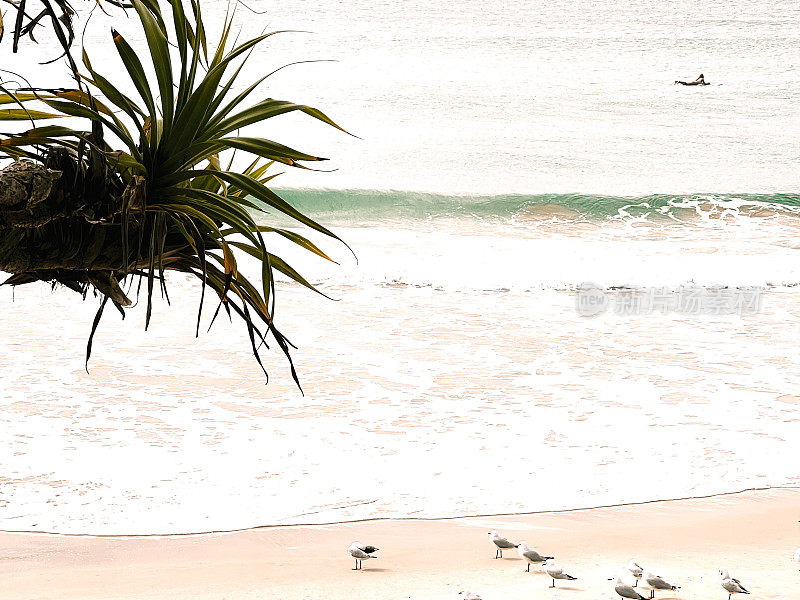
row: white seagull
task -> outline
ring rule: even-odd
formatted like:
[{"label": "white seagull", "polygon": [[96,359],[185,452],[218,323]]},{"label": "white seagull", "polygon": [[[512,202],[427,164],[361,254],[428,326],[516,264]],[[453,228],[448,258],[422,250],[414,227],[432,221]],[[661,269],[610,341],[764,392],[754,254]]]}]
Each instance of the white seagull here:
[{"label": "white seagull", "polygon": [[632,558],[628,563],[626,567],[629,570],[636,580],[633,587],[636,587],[643,575],[643,568]]},{"label": "white seagull", "polygon": [[535,550],[528,548],[525,541],[520,541],[517,547],[519,556],[528,562],[526,571],[529,572],[531,563],[544,563],[546,560],[554,558],[549,556],[542,556]]},{"label": "white seagull", "polygon": [[644,596],[640,595],[637,590],[635,590],[633,586],[624,582],[621,576],[619,576],[615,579],[608,579],[614,582],[613,586],[616,593],[623,598],[634,600],[647,600]]},{"label": "white seagull", "polygon": [[352,570],[358,570],[362,568],[362,562],[364,559],[377,558],[374,553],[379,550],[377,547],[362,544],[357,541],[352,543],[348,549],[349,554],[355,559],[355,568]]},{"label": "white seagull", "polygon": [[566,580],[576,580],[577,578],[569,574],[565,573],[563,569],[557,565],[551,557],[545,561],[543,566],[546,573],[550,576],[553,581],[552,585],[550,587],[555,588],[555,579]]},{"label": "white seagull", "polygon": [[514,544],[507,539],[499,535],[497,531],[493,530],[494,531],[489,532],[490,540],[497,548],[495,558],[503,558],[502,553],[503,549],[508,549],[517,548],[519,544]]},{"label": "white seagull", "polygon": [[739,580],[732,578],[727,569],[725,568],[720,568],[719,571],[721,579],[720,584],[729,594],[728,600],[730,600],[733,593],[749,594],[750,592],[743,587]]},{"label": "white seagull", "polygon": [[459,592],[460,600],[482,600],[481,596],[476,593],[469,591],[464,590]]},{"label": "white seagull", "polygon": [[675,591],[679,589],[679,586],[672,585],[665,581],[663,578],[648,571],[644,573],[644,578],[647,584],[651,589],[651,594],[650,599],[652,600],[655,596],[655,590],[668,590]]}]

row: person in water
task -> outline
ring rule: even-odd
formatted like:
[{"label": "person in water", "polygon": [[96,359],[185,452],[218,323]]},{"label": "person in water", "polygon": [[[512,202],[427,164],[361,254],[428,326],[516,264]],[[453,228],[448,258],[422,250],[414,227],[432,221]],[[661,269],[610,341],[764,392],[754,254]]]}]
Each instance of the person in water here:
[{"label": "person in water", "polygon": [[696,80],[688,82],[684,81],[675,80],[674,84],[679,84],[687,86],[704,85],[711,85],[704,80],[704,75],[700,74]]}]

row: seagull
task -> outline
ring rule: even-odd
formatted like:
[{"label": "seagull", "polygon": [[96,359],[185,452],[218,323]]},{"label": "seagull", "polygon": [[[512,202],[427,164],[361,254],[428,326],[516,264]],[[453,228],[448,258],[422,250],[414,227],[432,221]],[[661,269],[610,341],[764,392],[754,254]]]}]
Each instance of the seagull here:
[{"label": "seagull", "polygon": [[377,558],[377,556],[373,556],[374,552],[380,550],[376,547],[362,544],[357,541],[352,543],[348,549],[349,554],[355,559],[355,567],[353,570],[361,569],[363,559]]},{"label": "seagull", "polygon": [[720,584],[725,590],[729,592],[729,596],[728,600],[730,600],[733,593],[749,594],[750,592],[743,587],[739,580],[732,578],[727,569],[725,568],[720,568],[719,571],[721,579]]},{"label": "seagull", "polygon": [[514,544],[507,539],[500,536],[495,529],[488,534],[492,543],[497,547],[496,554],[495,558],[502,558],[502,553],[503,549],[517,548],[519,544]]},{"label": "seagull", "polygon": [[649,600],[637,592],[634,587],[624,582],[621,576],[619,576],[615,579],[608,579],[614,582],[614,589],[620,597],[634,600]]},{"label": "seagull", "polygon": [[663,578],[648,571],[643,575],[646,582],[651,589],[651,594],[650,599],[652,600],[655,596],[655,590],[670,590],[675,591],[679,589],[679,587],[667,583]]},{"label": "seagull", "polygon": [[482,600],[480,595],[476,593],[469,591],[464,590],[459,592],[460,600]]},{"label": "seagull", "polygon": [[555,579],[568,580],[576,580],[577,578],[564,572],[564,570],[556,564],[552,558],[548,558],[543,565],[545,572],[550,576],[554,583],[550,587],[555,587]]},{"label": "seagull", "polygon": [[526,571],[530,573],[530,565],[533,563],[544,563],[546,560],[554,558],[549,556],[542,556],[535,550],[528,548],[525,541],[520,541],[517,548],[519,556],[527,561],[528,565]]},{"label": "seagull", "polygon": [[637,587],[639,581],[642,577],[643,573],[643,568],[632,558],[628,563],[626,568],[629,570],[636,580],[633,587]]}]

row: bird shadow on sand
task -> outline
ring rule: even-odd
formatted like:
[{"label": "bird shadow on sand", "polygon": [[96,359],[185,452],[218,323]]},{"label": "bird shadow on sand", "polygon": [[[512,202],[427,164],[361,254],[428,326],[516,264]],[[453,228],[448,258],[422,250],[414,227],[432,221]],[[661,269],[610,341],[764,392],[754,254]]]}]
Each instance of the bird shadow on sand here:
[{"label": "bird shadow on sand", "polygon": [[559,586],[554,589],[569,591],[585,591],[581,588],[570,587],[564,586]]},{"label": "bird shadow on sand", "polygon": [[359,570],[364,573],[369,572],[389,572],[393,570],[391,569],[374,567],[376,568],[363,568]]}]

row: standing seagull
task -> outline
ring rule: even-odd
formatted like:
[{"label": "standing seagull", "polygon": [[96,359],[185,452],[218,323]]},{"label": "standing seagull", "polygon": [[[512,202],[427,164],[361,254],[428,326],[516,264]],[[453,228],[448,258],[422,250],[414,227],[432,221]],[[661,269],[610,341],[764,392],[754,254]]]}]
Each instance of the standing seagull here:
[{"label": "standing seagull", "polygon": [[495,558],[502,558],[502,553],[503,549],[508,549],[517,548],[519,544],[514,544],[507,539],[500,536],[496,530],[492,530],[494,531],[489,532],[490,540],[497,548]]},{"label": "standing seagull", "polygon": [[533,563],[544,563],[546,560],[554,558],[549,556],[542,556],[535,550],[528,548],[525,541],[520,541],[517,547],[519,556],[528,562],[526,571],[530,573],[530,565]]},{"label": "standing seagull", "polygon": [[739,580],[732,578],[727,569],[725,568],[720,568],[719,571],[721,579],[720,584],[725,590],[729,592],[729,596],[728,600],[730,600],[733,593],[749,594],[750,592],[743,587]]},{"label": "standing seagull", "polygon": [[362,562],[364,559],[377,558],[377,556],[373,556],[374,552],[380,550],[376,547],[368,545],[364,545],[357,541],[352,543],[348,549],[349,554],[355,559],[355,568],[352,570],[358,570],[362,568]]},{"label": "standing seagull", "polygon": [[619,576],[615,579],[609,579],[609,581],[613,581],[614,589],[617,594],[623,598],[634,600],[648,600],[638,593],[634,588],[634,587],[624,582],[621,576]]},{"label": "standing seagull", "polygon": [[550,576],[553,581],[552,585],[549,587],[555,588],[555,579],[566,580],[576,580],[577,578],[564,572],[564,571],[561,567],[557,566],[553,558],[548,558],[544,564],[544,571]]},{"label": "standing seagull", "polygon": [[639,582],[643,575],[643,568],[632,558],[627,565],[627,569],[629,570],[636,580],[633,587],[637,587]]},{"label": "standing seagull", "polygon": [[655,590],[667,590],[676,591],[680,587],[669,584],[662,578],[648,571],[643,575],[646,582],[651,589],[651,594],[650,599],[652,600],[655,596]]}]

